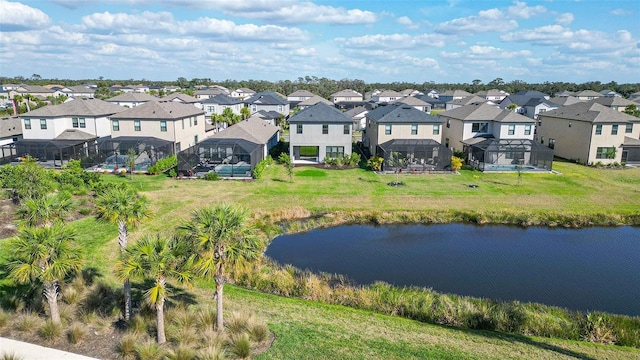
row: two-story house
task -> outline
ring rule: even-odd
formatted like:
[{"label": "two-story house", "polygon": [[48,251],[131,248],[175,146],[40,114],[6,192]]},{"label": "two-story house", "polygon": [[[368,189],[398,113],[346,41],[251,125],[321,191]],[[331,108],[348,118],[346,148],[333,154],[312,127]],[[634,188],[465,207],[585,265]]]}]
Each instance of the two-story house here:
[{"label": "two-story house", "polygon": [[363,136],[364,145],[369,149],[370,153],[384,158],[385,170],[394,169],[401,164],[394,164],[394,154],[399,154],[403,160],[401,168],[422,172],[430,170],[442,170],[450,166],[451,151],[441,145],[443,120],[406,104],[398,102],[382,106],[366,113],[366,126]]},{"label": "two-story house", "polygon": [[163,102],[151,101],[110,116],[112,141],[120,137],[153,138],[160,139],[171,143],[172,154],[176,154],[183,149],[193,146],[205,137],[205,124],[204,111],[192,105],[175,102]]},{"label": "two-story house", "polygon": [[346,156],[350,155],[352,151],[352,118],[334,107],[321,102],[300,111],[289,118],[290,130],[290,145],[289,152],[294,163],[323,163],[326,158],[335,158],[341,155]]},{"label": "two-story house", "polygon": [[241,99],[241,100],[252,96],[256,93],[254,90],[247,88],[241,88],[231,91],[230,96],[236,98]]},{"label": "two-story house", "polygon": [[415,96],[406,96],[397,100],[396,101],[396,102],[405,104],[411,106],[420,111],[427,112],[425,113],[430,113],[432,108],[431,104],[430,104],[423,100]]},{"label": "two-story house", "polygon": [[255,94],[251,97],[247,99],[243,100],[244,105],[249,108],[251,114],[255,113],[262,110],[267,111],[276,111],[280,114],[285,116],[289,114],[290,110],[290,106],[288,102],[281,97],[277,93],[271,92],[261,92]]},{"label": "two-story house", "polygon": [[210,98],[202,100],[203,110],[205,111],[205,115],[208,122],[211,122],[211,115],[221,115],[226,108],[230,108],[233,113],[237,115],[241,114],[241,109],[245,106],[241,99],[232,97],[224,94],[219,94]]},{"label": "two-story house", "polygon": [[440,93],[438,98],[445,103],[453,100],[460,99],[470,96],[474,95],[464,90],[449,90],[442,93]]},{"label": "two-story house", "polygon": [[396,101],[404,97],[401,93],[391,90],[384,90],[372,96],[371,100],[374,102],[379,103],[388,103]]},{"label": "two-story house", "polygon": [[592,101],[593,102],[581,102],[539,114],[538,135],[539,142],[545,144],[554,149],[556,155],[563,158],[577,160],[586,164],[590,164],[600,162],[604,164],[616,162],[640,162],[640,119],[613,109]]},{"label": "two-story house", "polygon": [[291,108],[295,108],[300,103],[311,98],[315,97],[316,95],[306,90],[297,90],[292,93],[287,95],[287,100],[289,103]]},{"label": "two-story house", "polygon": [[445,110],[449,110],[471,104],[487,103],[488,101],[491,105],[495,105],[495,103],[489,101],[484,98],[475,95],[471,95],[463,98],[456,99],[446,102]]},{"label": "two-story house", "polygon": [[477,96],[493,102],[498,103],[510,95],[509,93],[503,90],[495,89],[492,89],[488,90],[478,91],[476,94]]},{"label": "two-story house", "polygon": [[144,104],[144,103],[157,101],[160,100],[156,97],[145,93],[133,92],[126,92],[122,94],[117,95],[106,100],[107,102],[124,107],[131,108]]},{"label": "two-story house", "polygon": [[201,100],[189,95],[181,93],[173,93],[163,97],[158,100],[161,101],[170,101],[193,105],[199,109],[203,109],[202,100]]},{"label": "two-story house", "polygon": [[359,102],[363,101],[363,95],[355,90],[349,89],[345,89],[332,94],[331,95],[331,101],[335,104],[343,102]]}]

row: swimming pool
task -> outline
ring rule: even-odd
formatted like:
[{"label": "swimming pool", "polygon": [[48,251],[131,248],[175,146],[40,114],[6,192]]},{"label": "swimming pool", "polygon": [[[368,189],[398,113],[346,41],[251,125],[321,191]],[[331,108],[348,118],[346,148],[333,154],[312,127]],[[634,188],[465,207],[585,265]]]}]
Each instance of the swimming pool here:
[{"label": "swimming pool", "polygon": [[[492,164],[484,164],[484,171],[518,171],[519,165],[512,165]],[[534,166],[524,165],[521,171],[526,172],[548,172],[549,170],[543,168],[539,168]]]}]

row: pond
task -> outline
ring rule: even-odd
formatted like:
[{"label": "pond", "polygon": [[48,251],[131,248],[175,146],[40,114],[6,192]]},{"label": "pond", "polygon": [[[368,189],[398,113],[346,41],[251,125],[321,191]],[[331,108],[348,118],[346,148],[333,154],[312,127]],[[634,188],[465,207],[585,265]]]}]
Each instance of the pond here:
[{"label": "pond", "polygon": [[537,302],[582,311],[596,310],[636,316],[640,314],[640,228],[624,227],[572,229],[535,227],[525,228],[502,226],[478,226],[463,224],[445,224],[441,225],[396,225],[390,226],[348,225],[276,237],[265,254],[279,263],[313,271],[342,274],[359,284],[368,284],[379,280],[398,286],[411,286],[429,287],[440,292],[510,301]]}]

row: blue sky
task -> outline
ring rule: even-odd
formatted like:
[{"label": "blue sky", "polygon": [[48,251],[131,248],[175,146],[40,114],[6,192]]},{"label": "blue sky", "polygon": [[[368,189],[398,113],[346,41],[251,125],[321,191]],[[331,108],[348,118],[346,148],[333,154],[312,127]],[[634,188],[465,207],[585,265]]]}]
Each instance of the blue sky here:
[{"label": "blue sky", "polygon": [[532,83],[550,81],[582,82],[593,81],[628,83],[640,83],[640,0],[465,1],[461,0],[441,1],[364,0],[348,1],[258,0],[56,0],[11,1],[0,0],[0,76],[28,76],[38,74],[45,78],[90,78],[175,80],[179,77],[223,79],[294,80],[308,75],[335,79],[360,79],[366,82],[453,82],[470,83],[477,78],[486,84],[497,77],[506,81],[521,80]]}]

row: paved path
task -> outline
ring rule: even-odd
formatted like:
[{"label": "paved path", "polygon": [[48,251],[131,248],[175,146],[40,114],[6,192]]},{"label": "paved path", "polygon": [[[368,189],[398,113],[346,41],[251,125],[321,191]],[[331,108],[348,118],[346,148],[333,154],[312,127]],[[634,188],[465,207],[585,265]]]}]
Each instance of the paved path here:
[{"label": "paved path", "polygon": [[59,360],[57,359],[66,360],[98,360],[93,358],[88,357],[55,349],[48,348],[41,346],[15,340],[0,337],[0,357],[7,354],[12,354],[16,355],[18,359],[27,360]]}]

